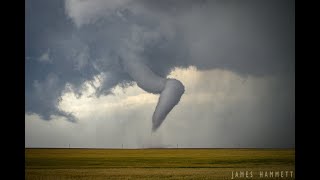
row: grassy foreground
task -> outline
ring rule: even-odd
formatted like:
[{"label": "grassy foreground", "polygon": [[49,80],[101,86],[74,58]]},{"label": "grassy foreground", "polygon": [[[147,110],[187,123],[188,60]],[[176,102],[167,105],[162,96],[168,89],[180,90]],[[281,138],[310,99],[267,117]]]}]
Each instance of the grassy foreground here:
[{"label": "grassy foreground", "polygon": [[[295,171],[295,149],[25,149],[25,179],[29,180],[74,179],[157,179],[232,179],[232,172],[239,172],[252,171],[254,177],[249,179],[280,179],[269,177],[259,177],[260,171]],[[295,179],[290,176],[282,179]],[[236,179],[248,179],[243,177],[235,178]]]}]

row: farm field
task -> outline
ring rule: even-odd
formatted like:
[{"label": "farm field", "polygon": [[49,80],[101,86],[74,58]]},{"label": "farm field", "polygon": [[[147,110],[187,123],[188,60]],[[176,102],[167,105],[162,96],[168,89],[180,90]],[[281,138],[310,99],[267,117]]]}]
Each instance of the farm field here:
[{"label": "farm field", "polygon": [[[72,149],[33,149],[25,148],[25,179],[29,180],[78,179],[84,180],[87,179],[164,179],[240,179],[294,179],[295,163],[295,149]],[[242,176],[249,172],[249,178]],[[277,172],[280,177],[275,178]],[[293,172],[293,178],[289,175]],[[259,174],[263,172],[263,177]]]}]

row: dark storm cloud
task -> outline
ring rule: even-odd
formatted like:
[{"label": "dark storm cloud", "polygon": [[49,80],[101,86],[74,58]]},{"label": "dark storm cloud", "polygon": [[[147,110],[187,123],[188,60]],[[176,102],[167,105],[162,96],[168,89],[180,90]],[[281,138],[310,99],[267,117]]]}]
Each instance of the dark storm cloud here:
[{"label": "dark storm cloud", "polygon": [[[74,91],[80,96],[83,82],[89,80],[101,71],[110,71],[111,76],[108,76],[108,80],[103,83],[103,88],[98,90],[98,93],[107,93],[109,89],[119,83],[120,79],[126,79],[127,75],[113,67],[116,61],[104,61],[93,54],[99,54],[99,51],[103,51],[102,48],[94,48],[97,44],[91,45],[89,40],[84,38],[80,39],[81,33],[73,25],[71,21],[67,19],[64,13],[64,1],[40,1],[34,0],[26,2],[26,27],[25,31],[26,37],[26,58],[25,63],[26,75],[25,80],[26,96],[26,112],[33,112],[41,115],[44,119],[49,120],[51,115],[60,115],[65,116],[72,121],[76,120],[71,113],[60,110],[57,107],[60,97],[67,83],[71,83]],[[49,49],[50,55],[50,64],[39,61]],[[93,49],[97,51],[90,52]],[[91,59],[94,58],[94,63]]]},{"label": "dark storm cloud", "polygon": [[[119,57],[125,55],[126,51],[120,51],[125,47],[134,48],[137,55],[156,73],[164,77],[175,67],[187,67],[194,64],[199,70],[219,68],[219,69],[227,69],[240,74],[261,76],[271,74],[291,77],[294,73],[294,1],[146,1],[122,1],[115,5],[110,1],[88,1],[102,7],[107,4],[114,8],[102,9],[100,13],[92,12],[94,8],[82,8],[74,5],[78,2],[73,2],[69,8],[77,9],[71,17],[64,1],[41,1],[34,0],[26,2],[26,57],[26,91],[26,112],[34,112],[44,116],[44,119],[49,119],[52,114],[68,114],[57,108],[58,100],[67,83],[71,84],[80,97],[83,82],[90,80],[97,74],[104,73],[106,77],[103,81],[101,87],[97,89],[96,95],[110,93],[111,88],[120,83],[124,85],[130,83],[132,79],[123,69]],[[39,58],[50,49],[50,63],[45,63],[34,60]],[[54,84],[47,83],[53,78]]]}]

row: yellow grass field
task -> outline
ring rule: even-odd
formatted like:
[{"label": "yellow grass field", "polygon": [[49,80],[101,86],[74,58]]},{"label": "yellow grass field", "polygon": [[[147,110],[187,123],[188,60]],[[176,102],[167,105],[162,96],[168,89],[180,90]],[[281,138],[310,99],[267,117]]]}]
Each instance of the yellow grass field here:
[{"label": "yellow grass field", "polygon": [[[295,163],[295,149],[25,149],[25,179],[29,180],[78,179],[84,180],[87,179],[167,179],[244,179],[294,179]],[[252,177],[248,177],[242,176],[246,173],[252,173]],[[279,177],[275,177],[275,173],[279,173]],[[293,177],[289,176],[290,172],[293,173]],[[236,172],[239,176],[235,177]],[[262,177],[260,173],[264,173]]]}]

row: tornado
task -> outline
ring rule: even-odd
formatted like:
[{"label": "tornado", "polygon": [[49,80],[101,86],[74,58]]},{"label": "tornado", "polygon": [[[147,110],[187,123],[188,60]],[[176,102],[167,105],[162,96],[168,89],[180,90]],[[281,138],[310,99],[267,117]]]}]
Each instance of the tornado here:
[{"label": "tornado", "polygon": [[132,78],[136,82],[139,87],[147,92],[155,94],[160,94],[158,102],[152,117],[152,132],[155,132],[161,125],[169,113],[179,102],[185,90],[184,86],[179,80],[171,78],[165,78],[161,77],[153,72],[146,64],[139,60],[134,60],[122,59],[122,64],[125,70]]}]

